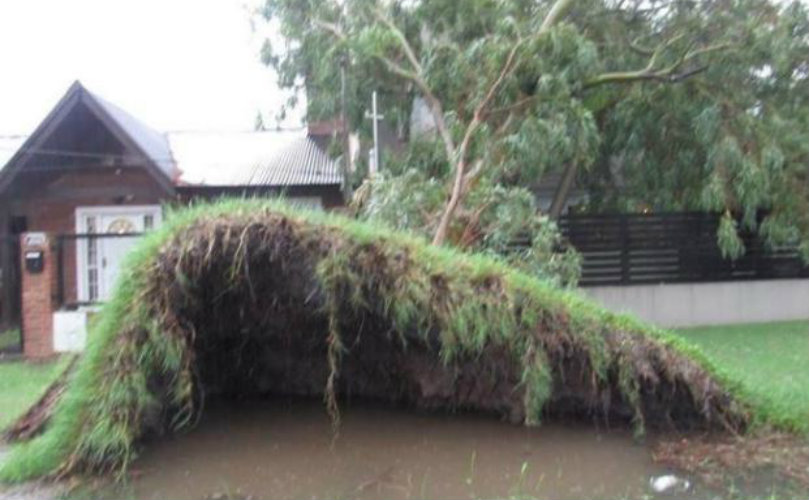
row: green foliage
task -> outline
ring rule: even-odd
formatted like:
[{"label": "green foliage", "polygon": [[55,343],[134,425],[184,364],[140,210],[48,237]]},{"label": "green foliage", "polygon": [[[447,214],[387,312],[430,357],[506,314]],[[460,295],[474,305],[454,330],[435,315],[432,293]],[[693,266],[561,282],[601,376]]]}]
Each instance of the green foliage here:
[{"label": "green foliage", "polygon": [[[629,1],[587,0],[571,3],[559,18],[544,26],[548,13],[565,1],[426,0],[417,2],[402,0],[266,0],[265,16],[280,26],[287,45],[268,49],[265,61],[278,71],[283,86],[306,88],[309,118],[334,117],[339,99],[339,64],[347,68],[350,124],[367,135],[370,126],[363,114],[372,89],[380,91],[387,122],[407,134],[413,104],[435,98],[457,151],[441,152],[441,145],[394,161],[393,173],[415,169],[450,186],[446,176],[453,172],[459,159],[482,162],[489,186],[533,188],[575,166],[579,183],[590,195],[582,209],[597,211],[680,210],[729,211],[743,220],[739,229],[757,229],[774,244],[789,242],[809,249],[809,43],[809,17],[805,3],[767,0]],[[482,123],[470,133],[469,149],[459,154],[460,145],[475,118]],[[758,229],[756,215],[761,209],[770,214]],[[481,208],[466,198],[462,204],[471,213]],[[734,245],[734,238],[723,237],[718,243]],[[725,254],[738,254],[738,248],[725,247]],[[488,103],[485,96],[500,82]]]},{"label": "green foliage", "polygon": [[[562,286],[575,287],[580,275],[580,255],[570,246],[565,244],[555,223],[546,216],[538,214],[532,193],[525,188],[509,187],[482,179],[470,192],[467,199],[467,206],[478,208],[474,211],[462,210],[451,227],[452,239],[458,246],[498,256],[519,269]],[[358,191],[354,204],[360,218],[379,221],[395,229],[405,229],[427,237],[434,233],[440,212],[445,200],[445,184],[432,177],[428,177],[415,168],[398,175],[380,174],[369,180]]]},{"label": "green foliage", "polygon": [[[207,333],[191,331],[181,312],[195,301],[195,287],[214,269],[222,269],[223,290],[254,286],[247,263],[255,248],[263,248],[270,263],[294,268],[302,259],[312,264],[299,267],[313,285],[308,297],[323,297],[323,305],[293,303],[328,321],[329,381],[338,375],[344,327],[368,312],[390,324],[390,329],[368,331],[363,334],[405,337],[414,333],[436,346],[435,356],[449,366],[461,359],[479,360],[495,352],[504,353],[516,369],[521,382],[502,393],[511,400],[515,390],[524,400],[515,408],[528,424],[537,422],[550,402],[556,384],[565,384],[564,367],[575,358],[586,383],[581,397],[599,398],[608,393],[618,395],[636,411],[637,425],[656,404],[646,405],[641,397],[654,397],[662,381],[690,389],[682,394],[695,400],[687,406],[696,409],[699,418],[739,428],[752,415],[767,415],[766,410],[750,403],[749,395],[694,347],[671,334],[603,310],[579,294],[564,290],[504,264],[501,260],[427,244],[423,239],[375,225],[313,211],[302,211],[277,202],[239,200],[197,206],[171,215],[161,229],[143,238],[135,251],[129,254],[111,301],[105,305],[89,331],[89,343],[44,434],[16,447],[0,471],[1,480],[18,481],[58,472],[105,471],[124,473],[135,454],[139,440],[161,415],[178,427],[187,427],[197,413],[193,337]],[[332,385],[323,388],[328,401],[334,402]],[[285,241],[303,252],[290,253]],[[241,335],[236,324],[230,335]],[[789,419],[777,422],[789,428]]]},{"label": "green foliage", "polygon": [[411,169],[398,176],[381,173],[368,181],[358,192],[357,202],[361,204],[361,216],[365,218],[379,220],[393,227],[403,229],[412,229],[425,235],[430,233],[434,225],[433,217],[443,203],[445,196],[443,184],[431,178],[427,178],[419,171]]},{"label": "green foliage", "polygon": [[[716,8],[715,2],[696,2],[684,12],[685,4],[671,2],[668,7],[677,13],[664,22],[665,29],[682,34],[687,41],[694,34],[728,42],[731,46],[703,63],[700,73],[672,85],[639,84],[631,88],[601,87],[598,120],[602,138],[602,150],[591,172],[579,178],[591,191],[591,210],[633,210],[640,206],[662,211],[691,210],[730,211],[743,222],[735,230],[756,229],[773,244],[804,244],[809,238],[809,78],[805,65],[809,52],[809,19],[805,5],[798,2],[783,4],[760,0],[736,0]],[[649,26],[638,25],[634,35],[604,41],[632,59],[647,37],[655,37]],[[730,223],[727,219],[718,240],[726,255],[740,255],[738,238],[732,237]],[[758,211],[769,213],[760,227],[755,224]],[[626,39],[639,41],[631,48]]]}]

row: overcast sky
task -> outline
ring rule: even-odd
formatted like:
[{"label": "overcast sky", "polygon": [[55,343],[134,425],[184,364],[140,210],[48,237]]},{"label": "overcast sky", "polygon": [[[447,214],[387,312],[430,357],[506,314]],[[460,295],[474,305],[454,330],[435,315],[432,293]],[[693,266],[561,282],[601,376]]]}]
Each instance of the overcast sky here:
[{"label": "overcast sky", "polygon": [[[271,121],[285,97],[276,87],[274,73],[260,63],[258,54],[264,37],[269,31],[264,22],[257,22],[253,30],[250,11],[261,4],[261,0],[0,0],[0,134],[29,134],[77,78],[90,90],[113,102],[159,130],[248,130],[253,128],[256,114],[261,109],[267,122]],[[299,116],[284,125],[300,125]]]}]

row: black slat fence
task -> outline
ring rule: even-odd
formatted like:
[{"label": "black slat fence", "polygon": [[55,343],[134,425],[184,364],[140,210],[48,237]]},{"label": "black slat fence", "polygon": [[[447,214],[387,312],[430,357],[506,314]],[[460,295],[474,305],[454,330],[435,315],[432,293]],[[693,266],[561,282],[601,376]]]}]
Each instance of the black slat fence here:
[{"label": "black slat fence", "polygon": [[753,232],[746,231],[741,234],[746,250],[743,256],[735,260],[724,258],[717,242],[717,231],[720,218],[718,214],[695,212],[678,213],[569,215],[559,219],[559,227],[568,240],[582,254],[582,276],[580,284],[585,286],[770,279],[809,277],[809,268],[802,262],[795,246],[771,248]]}]

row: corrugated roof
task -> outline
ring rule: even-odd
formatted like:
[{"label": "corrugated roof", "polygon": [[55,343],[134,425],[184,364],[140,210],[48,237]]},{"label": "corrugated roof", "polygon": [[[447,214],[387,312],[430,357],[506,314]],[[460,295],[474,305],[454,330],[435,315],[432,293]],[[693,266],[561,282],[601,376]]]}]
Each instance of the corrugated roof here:
[{"label": "corrugated roof", "polygon": [[311,137],[302,137],[291,142],[257,166],[250,181],[250,185],[328,185],[341,183],[341,176],[338,162],[329,157]]},{"label": "corrugated roof", "polygon": [[304,130],[289,131],[233,132],[179,132],[167,134],[173,155],[181,172],[180,183],[195,185],[230,186],[281,186],[304,185],[341,185],[341,176],[338,162],[329,157]]}]

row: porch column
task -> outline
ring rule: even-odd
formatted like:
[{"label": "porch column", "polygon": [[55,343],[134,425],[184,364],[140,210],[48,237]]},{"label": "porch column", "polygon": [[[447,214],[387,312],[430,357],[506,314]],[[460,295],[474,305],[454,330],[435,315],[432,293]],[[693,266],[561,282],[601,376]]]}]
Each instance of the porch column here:
[{"label": "porch column", "polygon": [[26,358],[43,358],[53,355],[53,319],[54,305],[53,290],[57,265],[50,247],[48,234],[39,232],[30,232],[21,234],[21,296],[23,349]]}]

